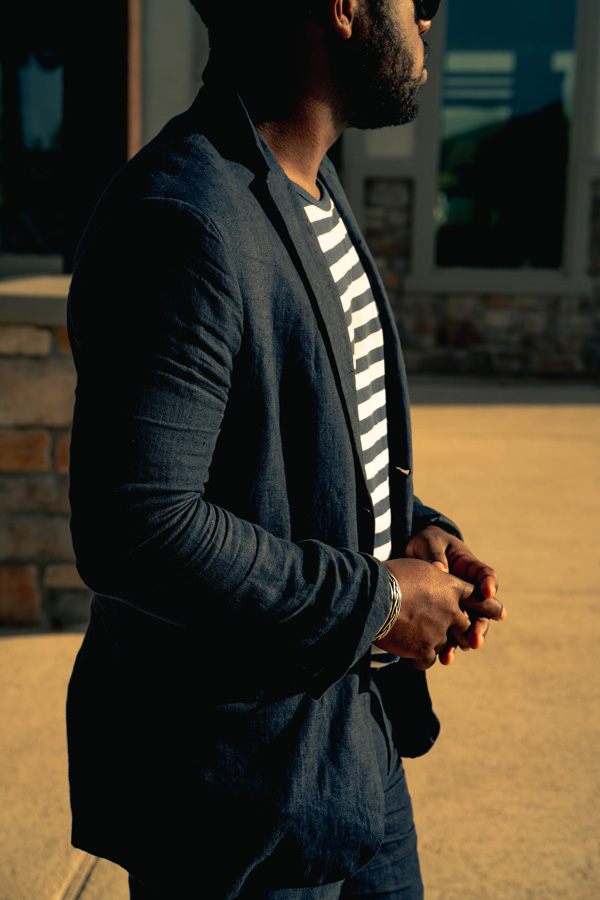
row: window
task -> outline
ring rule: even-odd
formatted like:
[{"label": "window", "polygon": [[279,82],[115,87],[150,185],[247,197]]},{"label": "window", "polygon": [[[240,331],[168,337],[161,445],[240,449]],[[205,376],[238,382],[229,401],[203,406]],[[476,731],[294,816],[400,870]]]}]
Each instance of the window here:
[{"label": "window", "polygon": [[373,214],[367,196],[377,179],[412,185],[411,237],[405,287],[411,291],[480,292],[589,293],[590,215],[593,184],[600,176],[600,10],[599,0],[563,0],[556,4],[534,0],[525,7],[515,0],[483,5],[475,0],[448,0],[442,4],[426,40],[431,46],[428,83],[422,91],[420,116],[411,126],[372,132],[349,131],[345,136],[343,176],[352,204],[364,228]]},{"label": "window", "polygon": [[0,251],[4,254],[59,254],[63,239],[61,165],[63,106],[63,62],[57,18],[47,14],[39,19],[32,15],[33,23],[27,19],[28,11],[18,13],[7,7],[0,16],[0,30],[7,39],[0,41]]},{"label": "window", "polygon": [[530,0],[525,9],[518,0],[488,5],[482,29],[479,0],[452,0],[448,5],[439,126],[438,192],[434,213],[436,229],[435,263],[439,266],[560,269],[563,258],[565,206],[575,65],[574,36],[576,0],[550,4],[543,0]]}]

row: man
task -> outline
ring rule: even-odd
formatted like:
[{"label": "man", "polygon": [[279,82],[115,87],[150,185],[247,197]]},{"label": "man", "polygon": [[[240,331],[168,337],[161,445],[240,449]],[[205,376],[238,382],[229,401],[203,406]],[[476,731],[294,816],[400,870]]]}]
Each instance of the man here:
[{"label": "man", "polygon": [[407,0],[317,0],[311,5],[271,1],[256,5],[196,0],[210,33],[211,57],[199,98],[128,165],[107,190],[80,244],[69,303],[69,324],[79,377],[72,444],[72,528],[79,569],[95,593],[90,623],[71,681],[68,708],[73,843],[129,870],[132,898],[208,897],[212,900],[422,896],[412,814],[400,757],[425,753],[438,735],[422,671],[437,659],[450,663],[456,647],[479,648],[491,619],[503,618],[495,573],[467,550],[452,522],[413,498],[407,398],[398,341],[384,291],[326,153],[345,126],[374,127],[411,120],[425,75],[423,38],[438,3]]}]

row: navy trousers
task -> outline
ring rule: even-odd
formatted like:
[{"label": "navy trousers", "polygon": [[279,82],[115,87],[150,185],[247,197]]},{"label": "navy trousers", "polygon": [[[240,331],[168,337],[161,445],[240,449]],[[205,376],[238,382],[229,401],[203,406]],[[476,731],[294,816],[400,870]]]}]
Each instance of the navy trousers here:
[{"label": "navy trousers", "polygon": [[[384,841],[376,856],[354,876],[346,880],[317,887],[275,889],[266,892],[242,891],[238,900],[423,900],[423,888],[417,850],[417,840],[410,797],[401,760],[391,740],[391,730],[383,709],[378,690],[374,687],[371,693],[372,725],[378,753],[378,760],[385,786],[386,822]],[[164,890],[153,888],[130,875],[129,883],[131,900],[200,900],[205,896],[203,890],[203,874],[200,869],[190,882],[186,879],[186,888]]]}]

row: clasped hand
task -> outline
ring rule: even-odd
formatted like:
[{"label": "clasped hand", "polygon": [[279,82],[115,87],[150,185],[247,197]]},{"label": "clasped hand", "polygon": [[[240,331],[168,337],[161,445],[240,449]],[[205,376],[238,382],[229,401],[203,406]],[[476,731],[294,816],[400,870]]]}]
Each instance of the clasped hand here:
[{"label": "clasped hand", "polygon": [[417,668],[425,669],[433,665],[438,656],[442,664],[447,665],[453,661],[455,649],[459,645],[463,650],[478,649],[482,645],[491,620],[499,621],[505,618],[506,612],[502,604],[495,598],[498,588],[498,578],[494,570],[477,559],[461,540],[436,526],[429,526],[409,541],[406,551],[406,558],[389,560],[385,564],[398,581],[402,594],[401,612],[390,632],[377,643],[383,650],[411,659]]}]

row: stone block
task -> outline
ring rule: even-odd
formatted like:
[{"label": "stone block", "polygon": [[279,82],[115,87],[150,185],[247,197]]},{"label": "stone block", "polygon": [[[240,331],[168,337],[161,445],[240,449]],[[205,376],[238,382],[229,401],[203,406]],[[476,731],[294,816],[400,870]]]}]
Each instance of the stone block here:
[{"label": "stone block", "polygon": [[409,255],[409,247],[407,241],[397,237],[387,236],[383,238],[371,239],[369,243],[369,248],[374,256],[380,255],[384,258],[393,258],[405,256]]},{"label": "stone block", "polygon": [[0,425],[43,425],[61,427],[68,427],[71,423],[74,398],[75,376],[74,368],[70,360],[45,358],[37,360],[18,358],[0,358]]},{"label": "stone block", "polygon": [[529,355],[528,351],[517,351],[507,347],[503,347],[493,352],[492,359],[493,372],[501,375],[512,376],[522,375],[528,372],[530,368]]},{"label": "stone block", "polygon": [[0,528],[0,560],[19,562],[40,562],[71,561],[74,557],[71,540],[68,517],[57,514],[15,513],[4,516]]},{"label": "stone block", "polygon": [[69,455],[71,435],[69,431],[56,436],[55,440],[54,457],[54,467],[56,471],[63,473],[68,473],[69,469]]},{"label": "stone block", "polygon": [[433,350],[437,344],[436,334],[432,332],[421,332],[417,329],[415,334],[414,343],[422,350]]},{"label": "stone block", "polygon": [[400,286],[400,279],[398,273],[391,271],[388,269],[380,273],[381,275],[382,281],[387,291],[398,290]]},{"label": "stone block", "polygon": [[559,334],[563,337],[587,337],[590,333],[590,319],[586,316],[573,314],[569,315],[558,316],[556,320],[556,326]]},{"label": "stone block", "polygon": [[415,326],[417,331],[421,334],[432,334],[436,332],[437,326],[437,321],[433,318],[422,318],[417,320]]},{"label": "stone block", "polygon": [[423,366],[423,357],[421,352],[407,349],[403,352],[405,367],[407,372],[414,373],[419,372]]},{"label": "stone block", "polygon": [[600,374],[600,341],[590,341],[583,349],[583,362],[586,373],[597,375]]},{"label": "stone block", "polygon": [[440,318],[439,303],[434,296],[427,294],[420,294],[404,293],[402,297],[402,307],[420,316],[425,317],[430,316],[436,318]]},{"label": "stone block", "polygon": [[370,227],[379,228],[383,225],[386,217],[383,209],[379,207],[371,207],[366,210],[365,217],[367,232]]},{"label": "stone block", "polygon": [[35,474],[37,475],[0,475],[0,512],[24,512],[43,511],[68,513],[69,509],[67,491],[68,487],[66,476],[58,477],[54,475]]},{"label": "stone block", "polygon": [[582,302],[582,298],[576,295],[571,295],[567,296],[559,297],[558,309],[559,313],[566,317],[576,315],[581,311]]},{"label": "stone block", "polygon": [[0,566],[0,623],[7,625],[29,625],[34,624],[38,621],[41,602],[41,594],[36,566],[29,565],[20,567]]},{"label": "stone block", "polygon": [[534,371],[539,374],[566,375],[577,374],[581,368],[581,364],[578,358],[573,355],[539,355],[534,357],[533,364]]},{"label": "stone block", "polygon": [[410,215],[408,210],[404,209],[392,209],[389,213],[387,220],[390,227],[408,234],[408,227],[410,224]]},{"label": "stone block", "polygon": [[453,320],[447,321],[441,324],[438,330],[438,341],[441,346],[450,347],[469,347],[483,342],[483,337],[480,329],[477,323],[469,319],[463,320]]},{"label": "stone block", "polygon": [[449,318],[454,319],[464,319],[478,316],[482,310],[482,304],[481,300],[478,296],[464,295],[449,295],[446,299],[446,311]]},{"label": "stone block", "polygon": [[521,327],[523,332],[528,335],[538,335],[545,332],[547,321],[547,317],[542,313],[536,313],[530,312],[522,316]]},{"label": "stone block", "polygon": [[75,565],[73,564],[59,563],[46,566],[43,578],[43,584],[45,588],[66,588],[71,589],[88,590],[81,579]]},{"label": "stone block", "polygon": [[368,206],[379,207],[405,207],[411,204],[411,195],[410,184],[408,181],[396,179],[369,179],[367,182],[367,188]]},{"label": "stone block", "polygon": [[511,306],[515,309],[535,312],[539,312],[546,315],[550,310],[547,298],[528,296],[518,296],[512,299]]},{"label": "stone block", "polygon": [[489,309],[485,312],[484,319],[484,325],[485,329],[502,330],[509,330],[513,322],[513,312],[509,309]]},{"label": "stone block", "polygon": [[51,437],[48,431],[37,429],[0,429],[0,471],[7,472],[22,472],[47,471],[50,467],[50,459]]},{"label": "stone block", "polygon": [[89,617],[91,598],[91,594],[88,590],[60,589],[53,589],[48,592],[47,603],[47,610],[50,621],[53,627],[61,629],[87,624]]},{"label": "stone block", "polygon": [[62,326],[56,330],[56,346],[59,353],[63,355],[71,356],[71,347],[66,326]]},{"label": "stone block", "polygon": [[52,343],[52,334],[50,329],[26,325],[0,324],[0,355],[19,356],[46,356],[50,354]]}]

